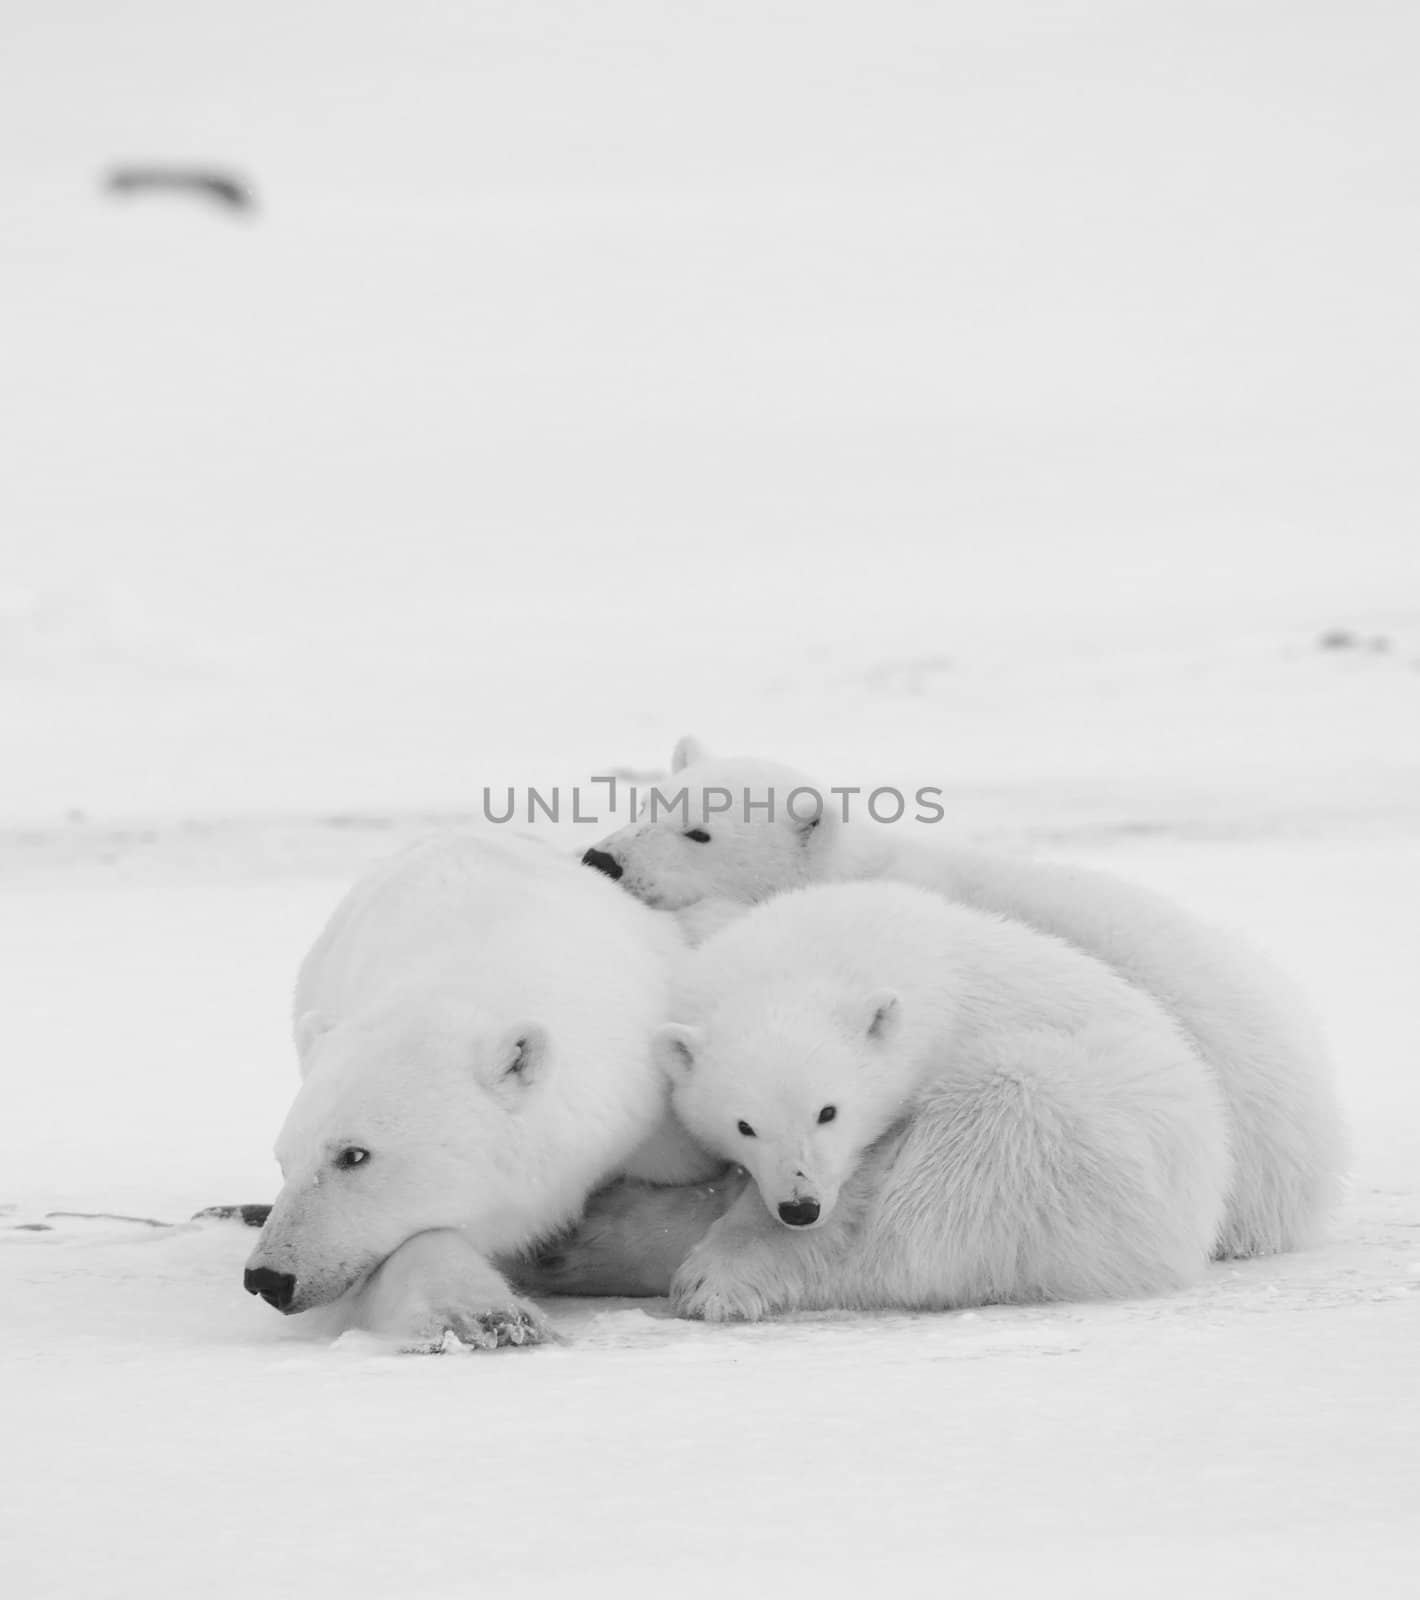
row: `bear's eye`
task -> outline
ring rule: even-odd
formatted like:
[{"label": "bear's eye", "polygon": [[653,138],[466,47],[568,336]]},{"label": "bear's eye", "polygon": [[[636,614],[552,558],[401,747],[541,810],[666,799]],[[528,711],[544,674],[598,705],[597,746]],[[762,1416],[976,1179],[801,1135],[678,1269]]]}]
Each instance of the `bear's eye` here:
[{"label": "bear's eye", "polygon": [[351,1146],[341,1150],[335,1158],[335,1166],[341,1170],[349,1170],[364,1164],[370,1159],[370,1152],[366,1148]]},{"label": "bear's eye", "polygon": [[738,1132],[745,1137],[750,1138],[756,1137],[755,1129],[742,1119],[738,1123]]},{"label": "bear's eye", "polygon": [[706,843],[710,842],[710,835],[706,830],[697,828],[684,831],[684,837],[698,843]]},{"label": "bear's eye", "polygon": [[836,1118],[837,1112],[837,1108],[831,1104],[822,1108],[818,1116],[817,1120],[819,1124],[826,1124],[831,1122]]}]

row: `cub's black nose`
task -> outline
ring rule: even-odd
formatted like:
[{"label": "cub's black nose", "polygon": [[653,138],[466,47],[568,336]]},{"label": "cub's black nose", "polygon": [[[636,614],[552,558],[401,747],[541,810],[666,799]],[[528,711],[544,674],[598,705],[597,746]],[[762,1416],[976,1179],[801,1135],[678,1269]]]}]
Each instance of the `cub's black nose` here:
[{"label": "cub's black nose", "polygon": [[246,1269],[244,1276],[244,1287],[249,1294],[258,1295],[270,1305],[284,1313],[288,1310],[295,1293],[296,1279],[292,1274],[282,1273],[263,1267]]},{"label": "cub's black nose", "polygon": [[615,881],[623,875],[623,868],[609,852],[593,848],[586,851],[582,859],[582,863],[599,871]]},{"label": "cub's black nose", "polygon": [[778,1208],[778,1213],[781,1220],[789,1226],[798,1227],[809,1226],[818,1220],[821,1208],[819,1202],[813,1199],[801,1199],[781,1203]]}]

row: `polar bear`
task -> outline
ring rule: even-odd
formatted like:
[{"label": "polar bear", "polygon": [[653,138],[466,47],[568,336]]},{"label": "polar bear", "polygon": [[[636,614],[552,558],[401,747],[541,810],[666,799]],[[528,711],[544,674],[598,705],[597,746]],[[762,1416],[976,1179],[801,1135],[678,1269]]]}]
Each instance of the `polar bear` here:
[{"label": "polar bear", "polygon": [[432,1348],[449,1332],[474,1345],[537,1342],[547,1331],[537,1311],[514,1293],[490,1259],[519,1251],[570,1223],[592,1191],[621,1173],[659,1182],[687,1182],[719,1170],[674,1123],[651,1047],[684,946],[676,926],[536,840],[460,832],[424,842],[375,869],[347,895],[305,960],[296,987],[295,1032],[303,1081],[276,1143],[285,1182],[247,1266],[246,1287],[287,1314],[349,1297],[349,1321]]},{"label": "polar bear", "polygon": [[687,805],[646,804],[639,818],[601,842],[582,858],[648,904],[679,911],[695,938],[721,925],[736,904],[753,904],[781,891],[816,882],[898,880],[936,891],[961,905],[1006,916],[1074,944],[1150,994],[1169,1012],[1216,1074],[1229,1109],[1234,1165],[1232,1188],[1214,1252],[1221,1257],[1244,1257],[1302,1248],[1315,1242],[1336,1196],[1345,1150],[1342,1121],[1320,1032],[1300,997],[1261,957],[1232,936],[1197,920],[1162,897],[1103,873],[936,843],[920,825],[879,826],[842,816],[847,803],[791,767],[747,758],[715,759],[690,737],[677,744],[665,798],[685,790]]},{"label": "polar bear", "polygon": [[710,938],[688,964],[675,1015],[658,1036],[679,1118],[704,1146],[745,1168],[754,1182],[690,1252],[671,1284],[678,1313],[717,1321],[812,1309],[947,1308],[987,1303],[1148,1295],[1190,1284],[1206,1269],[1223,1214],[1230,1173],[1226,1109],[1213,1072],[1154,1000],[1072,946],[1006,919],[953,905],[927,890],[887,882],[802,888],[764,903]]}]

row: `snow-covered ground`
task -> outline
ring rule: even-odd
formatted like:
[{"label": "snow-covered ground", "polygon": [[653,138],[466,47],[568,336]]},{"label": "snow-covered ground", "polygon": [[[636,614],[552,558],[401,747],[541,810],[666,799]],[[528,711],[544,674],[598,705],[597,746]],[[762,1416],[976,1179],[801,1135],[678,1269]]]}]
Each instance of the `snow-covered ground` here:
[{"label": "snow-covered ground", "polygon": [[152,871],[31,873],[0,900],[0,1052],[8,1084],[0,1146],[10,1211],[0,1234],[0,1570],[16,1596],[254,1595],[449,1596],[499,1589],[518,1595],[783,1588],[787,1593],[942,1592],[1138,1595],[1412,1595],[1420,1581],[1420,1394],[1413,1380],[1420,1315],[1420,1025],[1414,1003],[1420,838],[1388,837],[1122,841],[1068,852],[1152,883],[1260,938],[1303,979],[1331,1028],[1357,1144],[1354,1188],[1328,1247],[1304,1256],[1216,1267],[1197,1291],[1160,1301],[916,1317],[814,1317],[756,1328],[710,1328],[670,1321],[660,1305],[562,1303],[554,1315],[568,1342],[558,1349],[416,1360],[326,1341],[244,1295],[239,1274],[252,1234],[230,1223],[174,1230],[52,1216],[48,1232],[15,1227],[55,1211],[107,1210],[177,1220],[209,1202],[269,1198],[276,1180],[267,1148],[294,1079],[284,1011],[292,965],[342,882],[273,865],[259,882],[234,880],[227,854]]},{"label": "snow-covered ground", "polygon": [[[6,1597],[575,1595],[619,1591],[1240,1596],[1420,1593],[1420,1020],[1420,561],[1416,12],[1383,0],[1143,7],[1075,0],[770,0],[721,6],[504,4],[6,0],[0,24],[0,1197],[0,1583]],[[850,783],[942,786],[955,833],[1112,866],[1254,934],[1302,978],[1330,1026],[1356,1143],[1354,1188],[1325,1250],[1216,1270],[1196,1292],[1158,1302],[704,1329],[626,1304],[556,1307],[561,1348],[419,1362],[323,1341],[240,1292],[245,1231],[54,1216],[87,1210],[179,1221],[204,1204],[271,1196],[270,1142],[294,1082],[285,1006],[296,960],[347,881],[377,854],[502,790],[654,768],[686,730]],[[211,161],[248,175],[256,215],[101,193],[104,171],[122,161]]]}]

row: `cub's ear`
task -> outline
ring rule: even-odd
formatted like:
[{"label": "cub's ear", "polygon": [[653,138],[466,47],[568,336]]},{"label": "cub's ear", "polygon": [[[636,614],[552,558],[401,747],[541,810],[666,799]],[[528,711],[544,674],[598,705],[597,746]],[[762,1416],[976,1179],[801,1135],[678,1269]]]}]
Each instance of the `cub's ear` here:
[{"label": "cub's ear", "polygon": [[696,1056],[703,1046],[703,1037],[700,1030],[690,1025],[669,1022],[657,1030],[653,1045],[656,1058],[665,1074],[673,1084],[688,1078],[694,1069]]},{"label": "cub's ear", "polygon": [[677,742],[673,750],[670,762],[671,772],[676,774],[687,767],[709,759],[709,752],[703,744],[693,736],[685,735]]},{"label": "cub's ear", "polygon": [[295,1021],[293,1027],[293,1036],[299,1059],[304,1060],[312,1047],[319,1038],[333,1027],[333,1020],[318,1010],[308,1010],[300,1015]]},{"label": "cub's ear", "polygon": [[545,1068],[549,1054],[549,1043],[547,1031],[542,1024],[528,1020],[504,1032],[490,1062],[494,1087],[509,1090],[525,1088],[534,1082]]},{"label": "cub's ear", "polygon": [[900,1024],[901,1009],[899,997],[894,991],[884,990],[871,997],[866,1008],[868,1021],[866,1031],[869,1038],[876,1041],[883,1042],[891,1038]]},{"label": "cub's ear", "polygon": [[827,838],[833,821],[825,806],[822,792],[806,783],[785,797],[784,812],[800,843],[806,846]]}]

